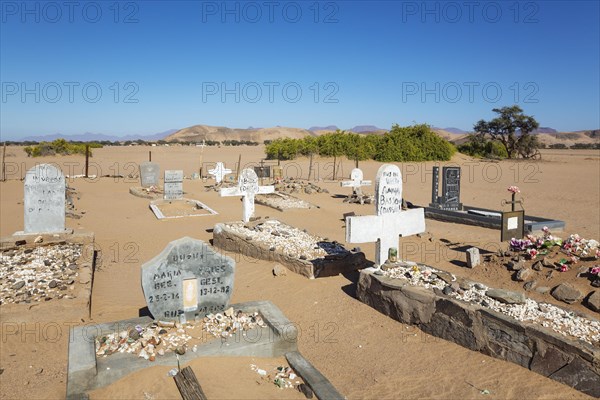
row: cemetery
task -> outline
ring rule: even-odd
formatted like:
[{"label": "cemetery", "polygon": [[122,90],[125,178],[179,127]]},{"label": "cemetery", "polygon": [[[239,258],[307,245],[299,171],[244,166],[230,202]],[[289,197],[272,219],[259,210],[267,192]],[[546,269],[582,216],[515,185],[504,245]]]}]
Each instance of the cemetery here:
[{"label": "cemetery", "polygon": [[[600,271],[597,226],[588,227],[585,217],[558,213],[556,219],[535,219],[520,210],[543,201],[531,187],[503,203],[508,211],[494,213],[494,224],[431,217],[431,213],[491,219],[460,201],[463,192],[484,196],[489,190],[461,184],[460,167],[442,167],[442,196],[438,196],[439,171],[435,173],[430,207],[407,206],[405,196],[419,204],[431,194],[412,177],[403,176],[401,164],[365,163],[341,180],[271,179],[276,167],[240,168],[239,173],[225,167],[233,164],[238,154],[202,148],[205,160],[220,158],[204,180],[184,178],[197,168],[197,162],[182,160],[167,148],[154,151],[154,161],[140,164],[139,193],[151,195],[146,205],[131,195],[130,179],[110,177],[70,179],[50,162],[29,165],[23,178],[2,182],[2,230],[0,276],[0,312],[3,321],[0,379],[20,383],[6,389],[13,396],[40,397],[46,384],[56,398],[111,398],[123,393],[133,398],[175,397],[204,392],[206,397],[307,398],[330,399],[424,395],[427,385],[451,387],[444,397],[476,398],[487,389],[499,397],[510,397],[516,381],[535,397],[549,394],[575,398],[600,398],[600,320]],[[563,219],[584,234],[561,233]],[[439,363],[439,353],[463,360],[459,363]],[[79,218],[66,218],[76,205],[87,211]],[[503,196],[510,181],[496,184],[498,202]],[[108,149],[96,149],[95,160],[110,159]],[[394,368],[400,361],[431,369]],[[425,376],[440,370],[439,382],[430,382]],[[50,334],[58,326],[66,326],[55,341]],[[348,200],[327,194],[341,188]],[[236,386],[226,376],[236,370]],[[293,211],[269,216],[272,209]],[[394,389],[380,384],[387,379],[394,383]],[[218,191],[205,191],[207,182]],[[295,274],[281,273],[280,266]],[[363,192],[372,186],[374,195]]]}]

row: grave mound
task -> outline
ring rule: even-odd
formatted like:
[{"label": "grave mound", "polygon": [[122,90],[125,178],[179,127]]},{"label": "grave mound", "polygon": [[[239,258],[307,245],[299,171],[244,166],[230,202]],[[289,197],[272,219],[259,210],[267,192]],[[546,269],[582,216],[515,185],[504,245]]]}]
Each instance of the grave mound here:
[{"label": "grave mound", "polygon": [[267,206],[278,210],[283,211],[291,209],[307,209],[318,208],[318,207],[306,201],[285,193],[279,192],[274,193],[259,195],[255,197],[255,203]]},{"label": "grave mound", "polygon": [[307,232],[285,224],[275,219],[256,219],[247,223],[240,222],[218,223],[213,230],[213,244],[222,249],[243,254],[258,259],[279,262],[294,272],[312,279],[319,277],[331,276],[346,272],[362,269],[368,266],[364,253],[347,250],[342,244],[312,235]]}]

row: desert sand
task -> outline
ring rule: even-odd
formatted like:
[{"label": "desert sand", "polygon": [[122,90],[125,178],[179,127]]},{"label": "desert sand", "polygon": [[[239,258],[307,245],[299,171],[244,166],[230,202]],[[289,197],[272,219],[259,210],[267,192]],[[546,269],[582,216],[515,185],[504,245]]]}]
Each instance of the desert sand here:
[{"label": "desert sand", "polygon": [[[230,253],[237,260],[233,303],[266,299],[276,304],[299,329],[299,351],[349,399],[435,398],[440,399],[576,399],[588,397],[582,393],[516,365],[473,352],[455,344],[428,335],[415,328],[396,322],[355,299],[356,273],[312,280],[290,273],[275,278],[272,273],[274,264]],[[66,390],[68,323],[98,323],[137,317],[145,302],[140,283],[140,266],[157,254],[171,241],[187,236],[207,241],[213,237],[209,230],[218,222],[240,220],[242,213],[240,198],[220,198],[216,192],[204,190],[213,180],[183,180],[186,197],[202,201],[220,214],[159,221],[149,209],[149,200],[132,196],[127,190],[140,181],[126,176],[137,173],[137,164],[148,160],[148,151],[163,170],[182,169],[187,177],[200,169],[200,147],[108,147],[94,150],[90,175],[122,175],[126,178],[68,179],[68,184],[80,194],[74,203],[82,219],[67,219],[67,226],[77,231],[94,231],[100,255],[93,288],[91,320],[69,321],[59,310],[36,316],[35,308],[14,322],[3,319],[0,347],[0,398],[63,398]],[[564,238],[571,233],[594,239],[600,239],[600,151],[585,150],[545,150],[540,162],[513,161],[485,162],[457,154],[450,163],[437,164],[462,166],[461,200],[464,204],[500,210],[502,199],[509,199],[508,186],[519,185],[527,214],[566,221],[566,231],[556,233]],[[522,291],[522,284],[512,281],[508,270],[486,268],[464,269],[465,254],[452,249],[466,245],[495,250],[500,246],[500,231],[426,220],[428,235],[401,239],[400,257],[424,263],[497,287]],[[270,216],[314,234],[344,243],[343,213],[374,214],[374,205],[345,204],[337,195],[351,192],[332,179],[332,159],[316,159],[317,183],[331,192],[299,196],[321,208],[282,212],[257,204],[257,216]],[[8,236],[23,229],[23,178],[27,170],[37,163],[50,162],[58,164],[66,175],[83,174],[84,160],[82,156],[27,158],[21,147],[8,147],[6,182],[0,183],[0,236]],[[96,398],[142,398],[144,392],[153,398],[178,398],[174,383],[165,378],[167,368],[154,367],[96,393]],[[210,373],[199,364],[193,366],[200,381],[215,398],[232,398],[236,392],[219,391],[219,385],[233,385],[251,378],[241,376],[244,362],[249,370],[250,359],[228,363],[218,359],[210,362]],[[399,163],[404,179],[404,198],[423,207],[430,202],[432,163]],[[241,153],[243,166],[256,165],[264,155],[264,146],[207,148],[203,151],[204,171],[220,160],[233,170]],[[307,158],[282,163],[285,176],[308,177]],[[570,281],[587,294],[593,289],[586,280],[576,278],[576,269],[555,277],[549,285]],[[7,335],[4,329],[5,323],[24,323],[35,333]],[[36,323],[61,325],[63,335],[47,338]],[[360,162],[365,178],[374,180],[379,162]],[[347,179],[355,162],[343,159],[338,177]],[[375,244],[362,244],[361,248],[372,260]],[[551,296],[527,293],[537,300],[557,303]],[[273,396],[255,392],[257,398],[278,398],[279,389],[273,386]],[[212,380],[215,372],[229,376],[229,380]],[[580,303],[568,307],[591,313]],[[0,306],[0,316],[10,308]],[[155,384],[159,378],[168,388]],[[373,194],[373,186],[363,191]]]}]

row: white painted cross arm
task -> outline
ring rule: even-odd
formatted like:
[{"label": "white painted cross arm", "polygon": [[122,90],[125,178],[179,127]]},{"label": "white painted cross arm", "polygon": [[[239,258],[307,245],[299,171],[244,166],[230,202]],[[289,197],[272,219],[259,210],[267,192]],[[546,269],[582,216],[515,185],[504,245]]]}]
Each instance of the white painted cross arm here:
[{"label": "white painted cross arm", "polygon": [[346,217],[346,242],[351,243],[365,243],[376,242],[376,246],[375,263],[380,265],[387,260],[389,247],[399,249],[399,236],[405,237],[425,232],[426,228],[425,223],[424,208],[417,208],[393,214],[381,215],[357,216]]}]

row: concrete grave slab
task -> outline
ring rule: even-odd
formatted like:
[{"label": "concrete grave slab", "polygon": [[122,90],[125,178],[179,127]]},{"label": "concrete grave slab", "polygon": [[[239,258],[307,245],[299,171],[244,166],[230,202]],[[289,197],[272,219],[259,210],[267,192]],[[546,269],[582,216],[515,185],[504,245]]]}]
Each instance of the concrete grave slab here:
[{"label": "concrete grave slab", "polygon": [[217,212],[198,200],[183,198],[175,200],[170,200],[160,199],[152,201],[149,206],[158,220],[173,219],[189,217],[198,217],[216,215],[219,213]]},{"label": "concrete grave slab", "polygon": [[[258,301],[232,305],[234,309],[249,313],[258,312],[266,323],[266,327],[253,329],[247,332],[246,336],[229,338],[226,343],[219,340],[212,340],[197,347],[197,352],[187,352],[178,359],[182,367],[193,359],[212,356],[233,357],[275,357],[286,356],[292,368],[297,368],[298,373],[319,399],[340,399],[344,398],[319,371],[297,352],[297,329],[274,304],[266,301]],[[115,322],[76,327],[70,330],[68,365],[67,390],[66,399],[80,399],[86,397],[86,392],[107,386],[133,372],[155,365],[167,365],[175,367],[179,364],[176,355],[172,352],[158,358],[153,362],[128,354],[114,354],[107,357],[97,358],[95,350],[95,339],[107,334],[126,330],[137,325],[144,325],[153,322],[148,316]]]}]

